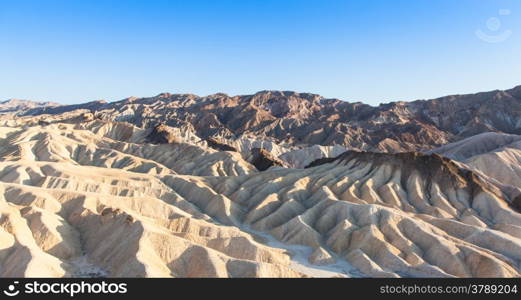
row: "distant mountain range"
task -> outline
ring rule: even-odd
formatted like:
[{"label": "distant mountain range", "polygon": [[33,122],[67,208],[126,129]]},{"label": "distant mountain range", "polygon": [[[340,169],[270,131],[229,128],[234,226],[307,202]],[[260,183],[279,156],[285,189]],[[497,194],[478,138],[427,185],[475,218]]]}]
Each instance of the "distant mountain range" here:
[{"label": "distant mountain range", "polygon": [[46,107],[52,107],[59,106],[59,103],[47,102],[37,102],[28,100],[12,99],[0,102],[0,114],[4,113],[8,113],[19,112],[34,108],[41,107],[39,108]]},{"label": "distant mountain range", "polygon": [[474,94],[448,96],[430,100],[421,100],[409,102],[392,102],[374,107],[366,104],[345,102],[337,99],[328,99],[314,94],[279,91],[263,91],[252,95],[236,96],[217,94],[201,97],[189,94],[163,94],[147,98],[129,98],[114,102],[96,101],[83,104],[56,106],[57,104],[24,102],[18,106],[11,104],[1,111],[13,112],[17,109],[19,115],[59,114],[76,110],[87,110],[100,119],[129,122],[137,126],[151,127],[161,124],[193,131],[202,138],[215,137],[230,140],[245,138],[263,139],[277,143],[298,146],[319,145],[328,146],[337,145],[350,149],[384,152],[395,152],[427,150],[484,132],[492,132],[512,134],[521,134],[521,86],[509,90],[485,92]]}]

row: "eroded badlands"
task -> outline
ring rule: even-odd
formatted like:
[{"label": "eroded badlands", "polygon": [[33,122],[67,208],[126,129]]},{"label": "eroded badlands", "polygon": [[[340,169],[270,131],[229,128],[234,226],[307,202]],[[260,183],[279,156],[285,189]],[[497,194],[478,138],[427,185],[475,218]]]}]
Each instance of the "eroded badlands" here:
[{"label": "eroded badlands", "polygon": [[[9,277],[115,276],[132,277],[303,277],[307,276],[378,277],[519,277],[521,272],[521,216],[514,203],[521,192],[514,181],[508,184],[470,169],[486,165],[490,158],[479,158],[459,162],[434,154],[406,153],[392,154],[359,152],[320,147],[271,153],[285,164],[260,171],[240,149],[252,150],[242,144],[233,145],[240,151],[221,151],[186,131],[172,132],[176,140],[169,143],[151,143],[151,129],[143,129],[127,123],[84,118],[80,115],[46,122],[33,117],[3,118],[0,123],[0,276]],[[315,162],[313,167],[303,168],[323,156],[331,159]]]}]

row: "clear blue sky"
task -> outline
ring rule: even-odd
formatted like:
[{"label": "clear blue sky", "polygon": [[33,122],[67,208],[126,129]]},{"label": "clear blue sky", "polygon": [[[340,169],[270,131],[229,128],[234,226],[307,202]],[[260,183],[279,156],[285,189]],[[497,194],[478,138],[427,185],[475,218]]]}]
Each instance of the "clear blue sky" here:
[{"label": "clear blue sky", "polygon": [[[392,0],[326,1],[259,0],[111,1],[48,1],[0,0],[0,99],[16,98],[74,103],[99,99],[118,100],[130,96],[151,96],[164,92],[205,95],[220,92],[236,95],[271,89],[318,93],[324,96],[375,104],[392,101],[422,99],[452,94],[511,88],[521,84],[521,0]],[[489,43],[478,37],[475,31],[480,30],[489,37],[505,39],[498,43]]]}]

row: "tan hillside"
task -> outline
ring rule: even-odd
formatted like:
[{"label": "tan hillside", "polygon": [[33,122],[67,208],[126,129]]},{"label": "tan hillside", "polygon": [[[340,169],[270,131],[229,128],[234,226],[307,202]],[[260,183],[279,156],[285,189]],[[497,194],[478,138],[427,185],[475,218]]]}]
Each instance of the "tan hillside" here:
[{"label": "tan hillside", "polygon": [[[134,277],[264,277],[342,276],[397,277],[409,276],[462,277],[517,277],[521,275],[521,215],[514,207],[515,198],[499,185],[447,158],[417,153],[384,154],[349,151],[327,161],[315,162],[316,167],[297,169],[274,165],[261,172],[241,152],[216,150],[187,127],[138,128],[127,123],[103,121],[87,114],[65,113],[46,117],[0,118],[0,240],[0,276],[9,277],[113,276]],[[302,167],[310,160],[303,151],[286,159]]]}]

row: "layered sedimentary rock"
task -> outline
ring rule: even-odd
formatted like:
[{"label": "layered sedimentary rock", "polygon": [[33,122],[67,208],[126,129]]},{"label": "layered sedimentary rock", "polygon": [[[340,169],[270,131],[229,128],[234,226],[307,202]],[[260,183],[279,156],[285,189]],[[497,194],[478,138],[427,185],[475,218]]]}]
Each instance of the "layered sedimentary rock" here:
[{"label": "layered sedimentary rock", "polygon": [[78,123],[55,122],[50,118],[50,125],[12,126],[0,127],[0,234],[3,250],[0,256],[0,276],[88,276],[235,277],[376,276],[393,277],[409,276],[464,277],[508,277],[521,276],[521,215],[516,210],[519,200],[508,195],[500,187],[448,158],[420,153],[384,154],[348,151],[327,162],[306,169],[288,168],[269,168],[261,172],[236,152],[215,150],[202,143],[151,144],[146,142],[149,130],[125,123],[96,120]]},{"label": "layered sedimentary rock", "polygon": [[521,195],[521,135],[503,134],[490,132],[477,135],[458,142],[449,144],[431,151],[431,153],[437,153],[464,163],[469,168],[475,170],[503,184],[511,186],[512,188],[519,189]]},{"label": "layered sedimentary rock", "polygon": [[148,98],[130,98],[110,103],[96,101],[83,104],[52,107],[37,107],[20,111],[18,115],[60,114],[77,110],[86,110],[105,120],[130,122],[140,127],[153,127],[159,123],[178,128],[193,127],[194,132],[201,138],[217,137],[231,139],[253,139],[295,146],[339,146],[353,150],[384,152],[396,152],[428,150],[484,132],[495,132],[511,134],[521,134],[521,86],[505,91],[494,91],[475,94],[449,96],[436,99],[407,102],[392,102],[375,107],[357,102],[352,103],[334,99],[328,99],[314,94],[283,91],[263,91],[252,95],[236,96],[218,94],[201,97],[189,94],[163,94]]},{"label": "layered sedimentary rock", "polygon": [[166,126],[162,124],[161,124],[154,126],[150,133],[147,136],[147,142],[155,144],[172,144],[176,142],[176,138],[175,133]]},{"label": "layered sedimentary rock", "polygon": [[271,153],[264,149],[260,148],[254,148],[253,150],[252,148],[251,160],[252,164],[260,171],[264,171],[274,166],[284,167],[285,163],[282,161],[273,156]]}]

